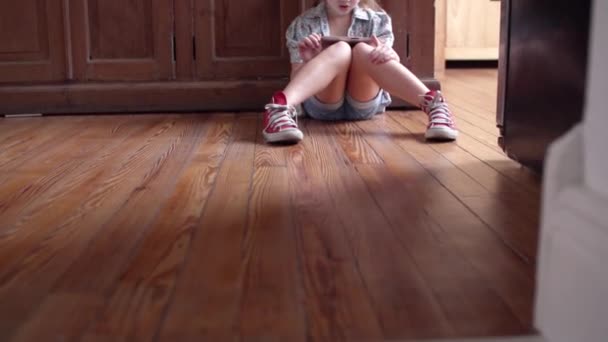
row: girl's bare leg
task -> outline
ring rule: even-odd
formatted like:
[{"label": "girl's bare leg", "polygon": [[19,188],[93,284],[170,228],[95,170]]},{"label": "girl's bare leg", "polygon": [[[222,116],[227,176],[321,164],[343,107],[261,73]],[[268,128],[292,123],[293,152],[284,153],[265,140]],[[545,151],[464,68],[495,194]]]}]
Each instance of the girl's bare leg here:
[{"label": "girl's bare leg", "polygon": [[375,49],[368,44],[360,43],[353,48],[352,57],[352,64],[347,86],[348,91],[351,97],[358,101],[368,101],[376,97],[381,87],[382,88],[413,105],[419,106],[422,94],[423,95],[430,91],[413,73],[400,63],[396,61],[392,61],[382,64],[374,64],[370,61],[369,54]]},{"label": "girl's bare leg", "polygon": [[429,117],[429,123],[425,135],[426,139],[455,140],[458,135],[452,114],[440,93],[430,91],[413,73],[400,63],[394,60],[381,64],[375,64],[370,61],[370,53],[375,49],[369,45],[360,43],[353,48],[351,72],[347,84],[347,91],[355,100],[365,102],[376,97],[380,88],[384,89],[412,105],[421,107]]},{"label": "girl's bare leg", "polygon": [[346,43],[340,42],[330,46],[324,50],[318,55],[300,68],[295,74],[283,92],[287,99],[289,105],[297,105],[314,95],[322,102],[327,103],[337,103],[343,98],[345,89],[346,81],[352,57],[352,48]]}]

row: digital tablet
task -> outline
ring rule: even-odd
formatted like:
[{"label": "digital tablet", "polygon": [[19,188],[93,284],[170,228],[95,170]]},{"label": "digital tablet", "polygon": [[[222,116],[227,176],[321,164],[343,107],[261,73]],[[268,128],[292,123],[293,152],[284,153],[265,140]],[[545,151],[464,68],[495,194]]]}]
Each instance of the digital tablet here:
[{"label": "digital tablet", "polygon": [[336,36],[324,36],[321,38],[322,46],[326,47],[338,42],[342,41],[346,42],[350,45],[353,46],[357,44],[362,42],[367,43],[371,43],[372,39],[373,38],[367,37],[356,37]]}]

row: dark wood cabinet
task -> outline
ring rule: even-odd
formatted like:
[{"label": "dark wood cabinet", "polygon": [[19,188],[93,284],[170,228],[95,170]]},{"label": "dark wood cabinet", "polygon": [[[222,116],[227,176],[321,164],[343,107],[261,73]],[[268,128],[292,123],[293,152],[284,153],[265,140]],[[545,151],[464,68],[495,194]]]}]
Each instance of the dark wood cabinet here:
[{"label": "dark wood cabinet", "polygon": [[253,0],[245,1],[223,0],[195,0],[194,30],[196,53],[196,78],[201,80],[210,79],[235,79],[270,78],[283,77],[289,73],[288,53],[284,46],[284,34],[291,20],[301,12],[301,2],[290,0]]},{"label": "dark wood cabinet", "polygon": [[64,81],[67,77],[66,53],[65,44],[66,40],[64,26],[65,21],[63,2],[54,0],[21,0],[19,1],[3,1],[0,5],[0,83]]},{"label": "dark wood cabinet", "polygon": [[80,81],[136,81],[169,80],[173,78],[172,42],[173,38],[173,0],[140,0],[118,1],[96,0],[70,0],[70,20],[71,42],[73,58],[74,79]]},{"label": "dark wood cabinet", "polygon": [[[260,110],[273,92],[287,83],[289,72],[289,59],[285,44],[285,32],[291,20],[304,9],[311,6],[314,0],[246,0],[240,1],[218,0],[25,0],[0,4],[0,113],[116,112],[153,111]],[[384,0],[383,5],[392,16],[396,40],[395,46],[404,64],[434,89],[439,86],[434,79],[434,1],[422,0]]]},{"label": "dark wood cabinet", "polygon": [[503,0],[502,4],[500,61],[498,77],[498,91],[497,124],[500,130],[499,144],[508,156],[542,176],[547,152],[551,145],[583,120],[585,110],[586,88],[588,80],[588,69],[590,34],[593,3],[589,0],[578,1],[575,7],[569,0]]}]

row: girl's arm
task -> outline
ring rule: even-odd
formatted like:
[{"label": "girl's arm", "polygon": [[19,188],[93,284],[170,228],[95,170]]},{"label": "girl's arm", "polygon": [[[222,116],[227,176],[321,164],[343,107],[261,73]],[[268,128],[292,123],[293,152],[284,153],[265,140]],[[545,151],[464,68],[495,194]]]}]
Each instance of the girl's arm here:
[{"label": "girl's arm", "polygon": [[301,61],[292,62],[291,67],[291,78],[293,78],[305,63],[306,63],[317,55],[322,51],[321,38],[320,34],[313,33],[298,43],[297,46]]},{"label": "girl's arm", "polygon": [[374,49],[370,54],[370,59],[373,64],[383,64],[392,60],[400,62],[400,58],[396,51],[390,46],[380,41],[378,37],[372,36],[372,45]]}]

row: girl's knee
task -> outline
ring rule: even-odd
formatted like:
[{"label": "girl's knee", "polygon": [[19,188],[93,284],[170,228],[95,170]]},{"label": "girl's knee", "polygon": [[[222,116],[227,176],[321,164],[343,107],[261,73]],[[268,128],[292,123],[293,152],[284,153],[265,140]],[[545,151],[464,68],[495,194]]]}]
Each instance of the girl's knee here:
[{"label": "girl's knee", "polygon": [[373,47],[366,43],[357,43],[352,49],[353,58],[357,59],[359,58],[368,56],[370,52],[374,49]]},{"label": "girl's knee", "polygon": [[335,57],[339,57],[346,58],[350,59],[352,54],[352,50],[349,44],[345,42],[338,42],[334,44],[333,44],[327,48],[326,47],[326,52],[330,54]]}]

